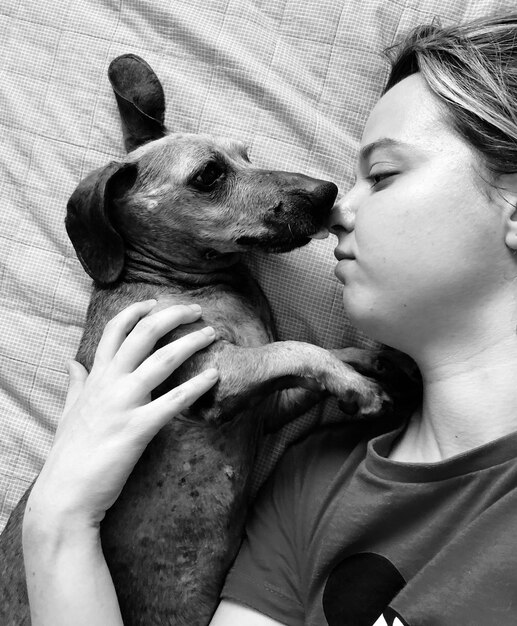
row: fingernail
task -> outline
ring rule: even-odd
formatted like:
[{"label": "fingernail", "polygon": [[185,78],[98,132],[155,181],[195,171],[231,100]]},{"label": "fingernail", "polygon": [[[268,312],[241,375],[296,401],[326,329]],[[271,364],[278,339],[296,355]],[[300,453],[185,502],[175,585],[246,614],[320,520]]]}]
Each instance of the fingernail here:
[{"label": "fingernail", "polygon": [[206,370],[202,373],[208,378],[217,378],[219,377],[219,373],[217,369],[215,368],[210,368]]},{"label": "fingernail", "polygon": [[215,331],[213,327],[209,326],[207,326],[199,331],[208,336],[211,336],[215,334]]},{"label": "fingernail", "polygon": [[189,306],[194,312],[199,313],[201,312],[201,306],[197,304],[190,304]]}]

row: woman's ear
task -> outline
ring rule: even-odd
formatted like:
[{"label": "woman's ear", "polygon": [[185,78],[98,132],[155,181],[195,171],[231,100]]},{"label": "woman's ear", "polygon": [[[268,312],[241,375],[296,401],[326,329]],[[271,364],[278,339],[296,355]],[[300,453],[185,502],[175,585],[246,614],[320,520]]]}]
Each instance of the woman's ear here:
[{"label": "woman's ear", "polygon": [[517,253],[517,173],[511,173],[509,174],[503,174],[498,177],[497,184],[498,194],[504,201],[502,208],[504,212],[505,242],[508,248]]},{"label": "woman's ear", "polygon": [[512,211],[509,211],[509,215],[506,219],[506,227],[505,242],[508,248],[510,248],[513,252],[517,252],[517,203],[511,207]]}]

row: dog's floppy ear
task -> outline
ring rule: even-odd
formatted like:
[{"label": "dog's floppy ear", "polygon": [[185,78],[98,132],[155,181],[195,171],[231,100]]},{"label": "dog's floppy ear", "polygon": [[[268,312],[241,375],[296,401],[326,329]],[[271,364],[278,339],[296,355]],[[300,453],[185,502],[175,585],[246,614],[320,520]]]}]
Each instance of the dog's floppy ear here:
[{"label": "dog's floppy ear", "polygon": [[93,172],[81,181],[68,201],[65,222],[66,229],[78,257],[86,272],[99,284],[106,285],[113,283],[118,279],[123,269],[125,252],[124,241],[111,222],[110,210],[114,200],[120,197],[133,186],[137,176],[137,165],[132,163],[128,164],[112,162],[106,166]]},{"label": "dog's floppy ear", "polygon": [[150,66],[141,58],[132,54],[125,54],[114,59],[111,63],[108,70],[108,76],[115,94],[121,118],[125,147],[128,152],[148,142],[165,136],[167,132],[164,125],[165,103],[165,97],[160,81]]}]

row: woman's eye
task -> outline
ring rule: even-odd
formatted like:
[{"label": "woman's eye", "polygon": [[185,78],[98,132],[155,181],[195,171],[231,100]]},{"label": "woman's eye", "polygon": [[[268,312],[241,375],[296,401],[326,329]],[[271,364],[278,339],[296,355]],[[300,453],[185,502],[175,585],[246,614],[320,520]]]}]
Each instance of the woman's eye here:
[{"label": "woman's eye", "polygon": [[224,169],[219,163],[215,162],[210,162],[205,166],[203,170],[196,175],[193,180],[193,184],[197,187],[203,190],[211,188],[215,183],[218,180],[222,177],[224,173]]},{"label": "woman's eye", "polygon": [[399,172],[395,172],[389,171],[391,172],[381,172],[367,176],[367,179],[370,183],[372,188],[374,188],[384,181],[396,175]]}]

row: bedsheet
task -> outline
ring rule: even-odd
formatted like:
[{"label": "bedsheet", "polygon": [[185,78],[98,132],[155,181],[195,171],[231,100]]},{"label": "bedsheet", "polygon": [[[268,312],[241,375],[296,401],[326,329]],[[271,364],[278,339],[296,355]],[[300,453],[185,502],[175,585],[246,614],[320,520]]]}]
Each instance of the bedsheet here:
[{"label": "bedsheet", "polygon": [[[335,181],[344,192],[351,184],[357,145],[366,116],[380,93],[388,69],[380,51],[416,24],[440,16],[443,22],[458,21],[513,8],[513,0],[81,0],[2,0],[0,7],[0,263],[0,531],[13,507],[44,463],[64,401],[67,383],[64,362],[75,355],[92,286],[75,256],[63,225],[67,199],[80,179],[92,169],[124,154],[116,104],[106,77],[110,60],[127,51],[142,56],[152,65],[164,85],[168,106],[166,121],[171,130],[212,133],[240,138],[249,144],[252,161],[261,167],[298,171]],[[327,347],[350,345],[370,346],[374,343],[351,326],[342,307],[340,286],[333,274],[333,237],[281,256],[250,256],[249,262],[271,302],[281,339],[301,339]],[[320,419],[340,419],[331,401],[264,442],[257,464],[254,487],[261,483],[286,445]]]}]

